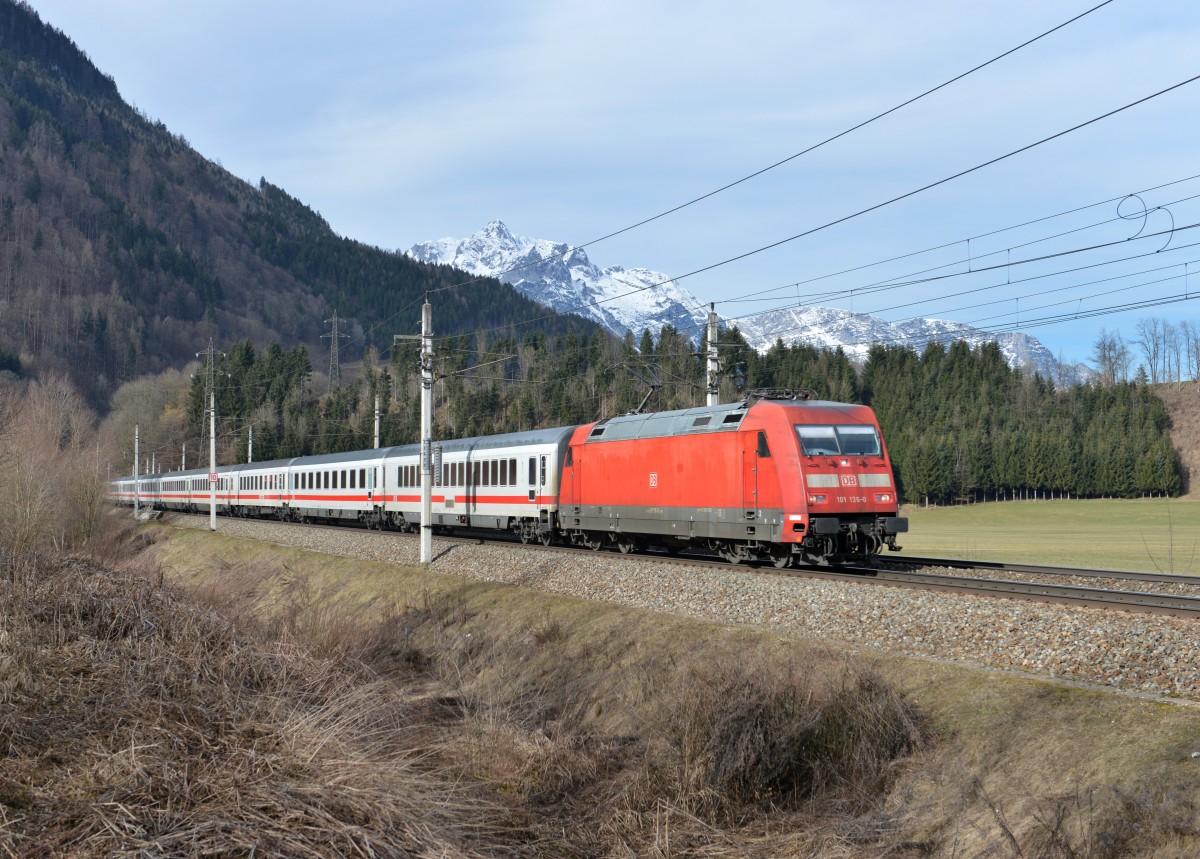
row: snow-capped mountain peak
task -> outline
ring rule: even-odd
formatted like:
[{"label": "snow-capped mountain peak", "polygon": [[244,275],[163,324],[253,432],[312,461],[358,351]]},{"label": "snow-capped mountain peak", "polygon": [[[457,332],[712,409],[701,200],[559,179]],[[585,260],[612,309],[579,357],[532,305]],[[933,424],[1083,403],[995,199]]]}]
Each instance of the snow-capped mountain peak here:
[{"label": "snow-capped mountain peak", "polygon": [[639,334],[645,327],[656,333],[667,323],[688,332],[703,324],[707,314],[695,298],[677,286],[665,275],[642,268],[629,269],[619,266],[600,268],[590,261],[584,249],[565,244],[516,235],[502,222],[494,219],[478,232],[462,240],[447,238],[415,244],[407,253],[421,262],[450,265],[480,276],[490,276],[511,284],[522,294],[560,312],[572,312],[591,319],[621,337],[627,330]]}]

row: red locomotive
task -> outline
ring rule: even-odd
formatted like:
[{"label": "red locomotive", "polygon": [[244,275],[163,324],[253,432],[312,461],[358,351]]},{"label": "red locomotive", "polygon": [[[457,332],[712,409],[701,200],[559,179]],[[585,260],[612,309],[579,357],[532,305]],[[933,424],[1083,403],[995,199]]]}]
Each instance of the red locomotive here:
[{"label": "red locomotive", "polygon": [[652,544],[674,549],[706,547],[730,561],[770,560],[782,568],[798,560],[819,564],[871,557],[885,545],[895,551],[897,534],[907,531],[907,520],[898,516],[898,500],[890,462],[873,411],[863,406],[793,397],[620,417],[576,428],[563,463],[559,503],[560,528],[576,543],[598,548],[607,541],[626,553]]}]

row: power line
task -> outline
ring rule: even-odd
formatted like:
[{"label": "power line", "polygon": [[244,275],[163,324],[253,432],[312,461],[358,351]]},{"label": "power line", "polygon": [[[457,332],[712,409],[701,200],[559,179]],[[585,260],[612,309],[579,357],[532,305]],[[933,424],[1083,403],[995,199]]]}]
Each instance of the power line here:
[{"label": "power line", "polygon": [[[807,284],[829,279],[948,248],[1055,219],[1178,184],[1200,178],[1200,173],[1188,177],[1135,192],[1026,221],[1021,223],[872,262],[747,294],[737,299],[728,299],[718,302],[724,305],[774,300],[757,297],[794,289]],[[1112,218],[1011,246],[1002,250],[1009,251],[1127,219],[1119,214]],[[945,264],[904,274],[867,284],[866,288],[890,284],[900,277],[911,277],[955,265],[967,264],[972,258],[954,260]],[[864,287],[856,287],[851,290],[836,290],[794,296],[798,299],[825,300],[846,295],[850,292],[860,293]],[[1154,206],[1147,213],[1200,198],[1200,195],[1191,195]],[[975,256],[973,260],[983,259],[1003,252],[999,250]]]},{"label": "power line", "polygon": [[[1200,75],[1196,75],[1166,88],[1026,145],[908,192],[788,237],[675,277],[670,277],[602,300],[580,304],[560,312],[567,313],[592,307],[636,294],[718,268],[814,234],[893,204],[1000,162],[1106,119],[1199,80]],[[552,318],[557,312],[506,325],[482,330],[491,331],[513,328]]]},{"label": "power line", "polygon": [[[1200,227],[1200,222],[1162,231],[1033,257],[977,268],[967,272],[957,272],[895,282],[891,279],[829,294],[831,296],[850,294],[869,295],[915,285],[932,283],[1025,265],[1121,245],[1131,241],[1168,235]],[[1168,248],[1162,248],[1147,253],[1133,254],[1116,259],[1038,275],[954,294],[960,295],[1008,285],[1067,274],[1086,269],[1115,264],[1193,246],[1189,244]],[[754,318],[770,312],[792,308],[791,301],[786,305],[737,317],[729,317],[727,321],[736,322]],[[936,301],[942,297],[936,297],[870,311],[870,313],[879,313],[908,306]]]},{"label": "power line", "polygon": [[1154,93],[1064,130],[931,183],[842,217],[778,241],[669,279],[675,282],[755,255],[827,229],[919,194],[1005,160],[1144,103],[1200,79],[1197,75]]},{"label": "power line", "polygon": [[[586,248],[663,218],[753,179],[831,143],[931,95],[1031,45],[1110,4],[1114,0],[1104,0],[1098,4],[1077,15],[921,93],[785,158],[713,190],[647,218],[578,245],[569,246],[567,251]],[[478,277],[429,291],[435,293],[468,285],[493,277],[497,279],[504,275],[545,262],[563,254],[537,258],[486,277]],[[414,302],[364,331],[363,338],[371,331],[394,318],[417,302]]]},{"label": "power line", "polygon": [[707,193],[660,213],[577,246],[584,248],[632,230],[674,213],[748,181],[852,133],[924,98],[1046,37],[1109,4],[1113,0],[1105,0],[1097,5],[1046,31],[958,75],[847,129],[829,137],[779,161]]}]

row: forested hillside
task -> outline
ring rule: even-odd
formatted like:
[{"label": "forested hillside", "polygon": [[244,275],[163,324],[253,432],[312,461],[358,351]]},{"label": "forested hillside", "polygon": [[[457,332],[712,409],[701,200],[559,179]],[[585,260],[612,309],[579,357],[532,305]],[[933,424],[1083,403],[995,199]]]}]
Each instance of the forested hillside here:
[{"label": "forested hillside", "polygon": [[[350,357],[360,355],[365,344],[387,345],[395,333],[411,333],[417,327],[422,294],[457,282],[462,273],[416,263],[408,258],[337,236],[317,213],[268,182],[250,185],[193,150],[186,141],[123,102],[114,81],[96,68],[68,37],[44,23],[26,3],[0,0],[0,363],[31,375],[60,370],[69,376],[94,406],[103,410],[116,386],[145,373],[181,366],[213,338],[219,347],[241,340],[316,348],[334,309],[358,339]],[[439,294],[439,332],[465,333],[549,315],[506,285],[487,280]],[[589,336],[595,327],[579,318],[548,316],[532,327],[552,335],[573,331]]]},{"label": "forested hillside", "polygon": [[[1184,475],[1163,403],[1150,386],[1133,382],[1074,386],[1058,392],[1046,380],[1011,369],[995,343],[973,350],[962,342],[917,352],[899,347],[875,347],[860,371],[841,352],[780,344],[759,356],[735,329],[722,332],[718,350],[722,357],[721,402],[736,401],[756,388],[808,389],[819,398],[866,403],[876,409],[888,443],[904,500],[913,503],[948,503],[1019,497],[1136,497],[1180,493]],[[697,406],[705,403],[705,345],[666,325],[657,340],[649,334],[617,344],[604,335],[548,337],[542,334],[439,338],[435,350],[434,437],[461,437],[588,422],[634,409],[659,410]],[[416,344],[395,350],[388,363],[369,352],[360,372],[344,386],[327,394],[313,390],[307,352],[273,345],[262,353],[246,341],[233,347],[216,367],[219,462],[246,461],[251,426],[256,460],[372,447],[375,397],[380,398],[382,445],[414,443],[419,437],[420,395]],[[204,373],[178,374],[136,382],[118,392],[113,433],[131,440],[134,420],[141,421],[144,450],[175,468],[184,442],[195,452],[204,432]]]}]

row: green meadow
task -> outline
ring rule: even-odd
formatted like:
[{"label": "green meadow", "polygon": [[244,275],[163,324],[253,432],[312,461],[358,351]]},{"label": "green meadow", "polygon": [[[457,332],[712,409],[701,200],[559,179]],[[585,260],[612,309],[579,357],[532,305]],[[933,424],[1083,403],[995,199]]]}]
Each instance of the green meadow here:
[{"label": "green meadow", "polygon": [[931,556],[1200,575],[1200,500],[1159,498],[1132,500],[1081,500],[1019,501],[927,508],[906,504],[901,513],[909,518],[910,532],[902,536],[903,555]]}]

